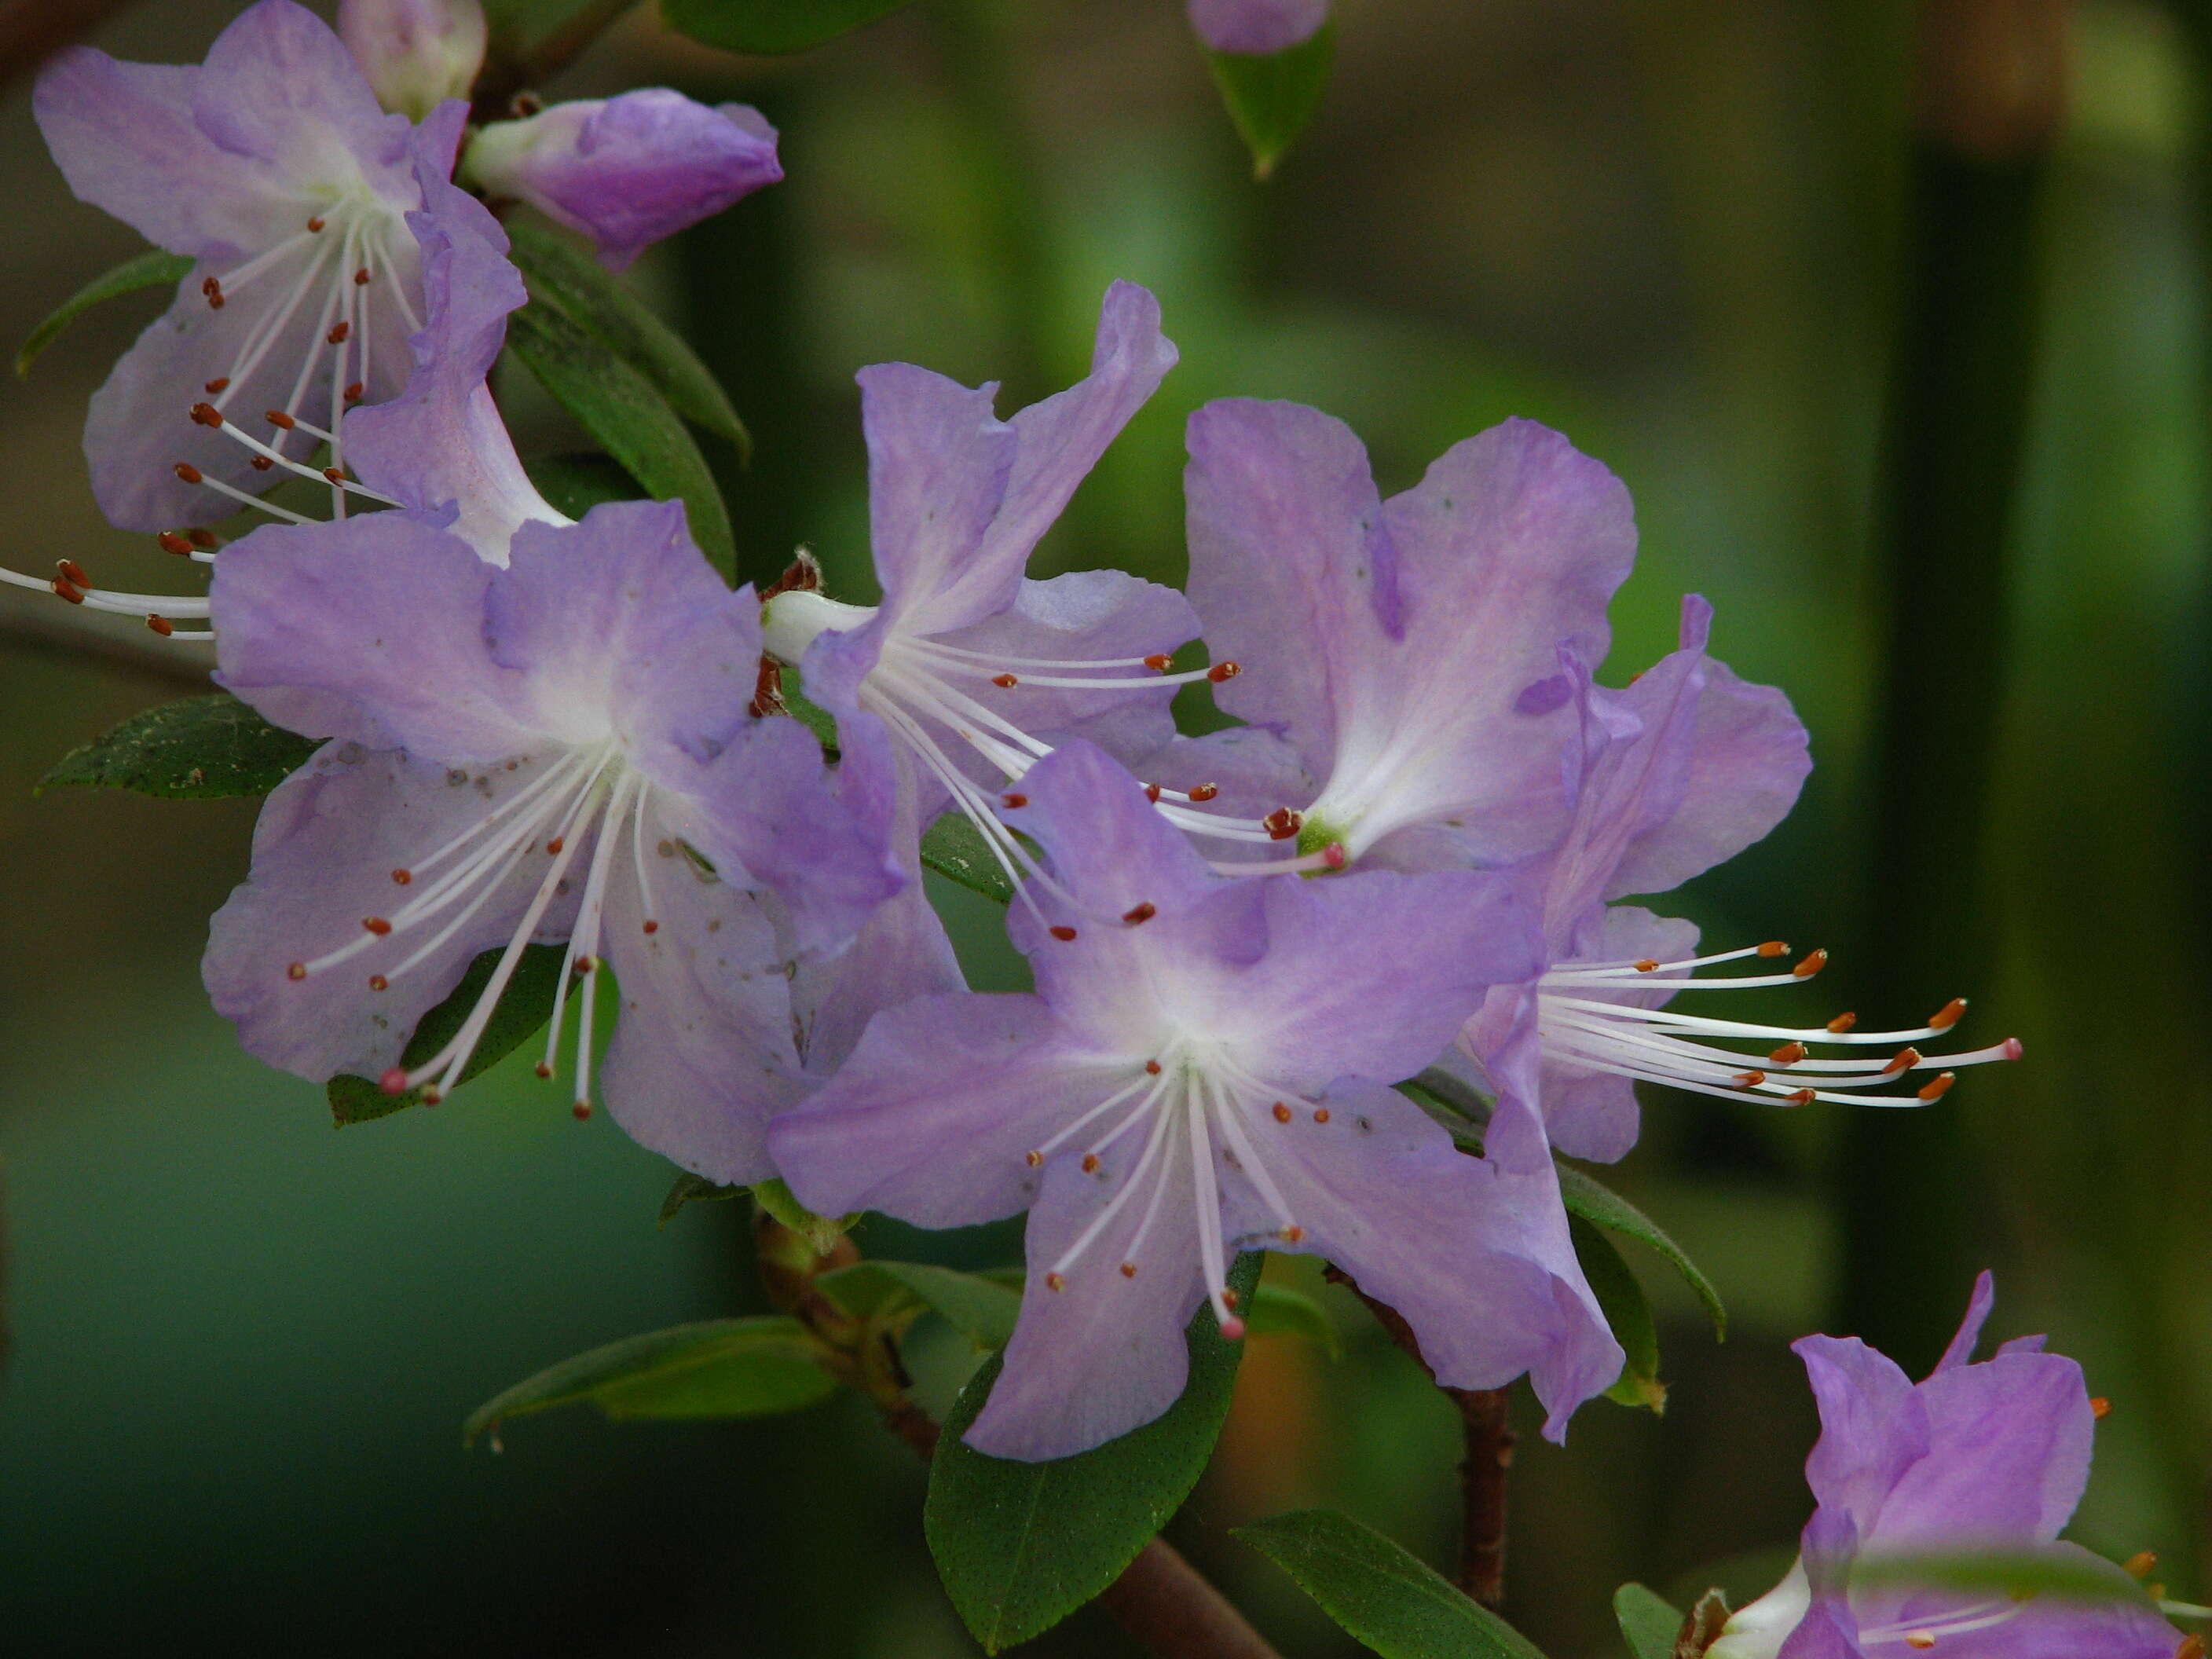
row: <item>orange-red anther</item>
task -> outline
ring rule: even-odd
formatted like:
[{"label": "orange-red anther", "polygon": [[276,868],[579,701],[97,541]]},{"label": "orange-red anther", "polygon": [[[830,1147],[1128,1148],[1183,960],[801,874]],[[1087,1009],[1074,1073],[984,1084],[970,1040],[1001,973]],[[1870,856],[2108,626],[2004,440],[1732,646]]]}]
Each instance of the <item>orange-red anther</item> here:
[{"label": "orange-red anther", "polygon": [[1012,689],[1019,684],[1018,677],[1010,672],[992,676],[991,684],[1002,689]]},{"label": "orange-red anther", "polygon": [[1063,1275],[1057,1272],[1048,1272],[1045,1276],[1044,1282],[1048,1291],[1058,1292],[1065,1288],[1066,1280]]},{"label": "orange-red anther", "polygon": [[211,380],[204,384],[204,389],[209,395],[216,395],[228,389],[230,383],[229,378],[226,376]]},{"label": "orange-red anther", "polygon": [[307,222],[307,229],[312,233],[320,233],[325,227],[325,222],[321,216],[311,216]]},{"label": "orange-red anther", "polygon": [[2176,1648],[2175,1659],[2206,1659],[2206,1646],[2204,1639],[2200,1634],[2192,1633],[2183,1638]]},{"label": "orange-red anther", "polygon": [[1209,802],[1216,798],[1219,793],[1218,786],[1212,783],[1207,783],[1194,787],[1188,793],[1188,799],[1194,803]]},{"label": "orange-red anther", "polygon": [[1135,1263],[1129,1261],[1123,1261],[1120,1266],[1120,1273],[1126,1279],[1133,1279],[1137,1275],[1138,1269]]},{"label": "orange-red anther", "polygon": [[1818,973],[1827,964],[1830,953],[1826,948],[1819,948],[1812,951],[1795,965],[1791,970],[1793,976],[1802,979],[1810,977]]},{"label": "orange-red anther", "polygon": [[335,485],[343,485],[349,481],[340,468],[333,467],[324,469],[324,475],[330,483]]},{"label": "orange-red anther", "polygon": [[1900,1074],[1917,1065],[1923,1057],[1918,1049],[1908,1045],[1887,1062],[1880,1074],[1886,1077]]},{"label": "orange-red anther", "polygon": [[192,404],[189,410],[190,418],[195,422],[210,428],[221,428],[224,423],[224,416],[210,404],[204,402]]},{"label": "orange-red anther", "polygon": [[183,536],[173,532],[163,532],[157,535],[157,544],[165,552],[181,556],[188,556],[191,550],[191,544]]},{"label": "orange-red anther", "polygon": [[1802,1105],[1812,1103],[1816,1097],[1816,1090],[1808,1087],[1792,1092],[1784,1097],[1790,1104]]},{"label": "orange-red anther", "polygon": [[1286,1243],[1300,1243],[1305,1236],[1305,1230],[1298,1224],[1292,1224],[1281,1230],[1279,1236]]},{"label": "orange-red anther", "polygon": [[1028,1167],[1034,1168],[1041,1167],[1045,1159],[1042,1151],[1031,1150],[1025,1153],[1024,1160]]},{"label": "orange-red anther", "polygon": [[1966,1010],[1967,1001],[1963,998],[1954,998],[1928,1019],[1928,1025],[1936,1030],[1947,1030],[1956,1024]]},{"label": "orange-red anther", "polygon": [[1048,931],[1053,938],[1062,942],[1073,942],[1078,936],[1078,932],[1074,927],[1062,925],[1050,927]]},{"label": "orange-red anther", "polygon": [[365,394],[365,383],[359,381],[347,384],[343,391],[343,398],[349,403],[360,401]]},{"label": "orange-red anther", "polygon": [[558,855],[565,844],[565,838],[557,836],[547,843],[546,849],[548,855]]},{"label": "orange-red anther", "polygon": [[386,919],[375,916],[363,918],[362,925],[367,931],[380,937],[388,935],[392,930],[392,924]]},{"label": "orange-red anther", "polygon": [[658,932],[659,925],[657,920],[652,920],[648,919],[643,922],[642,927],[643,933],[649,935]]},{"label": "orange-red anther", "polygon": [[1027,795],[1018,793],[1008,793],[1001,796],[1001,805],[1008,810],[1018,810],[1024,807],[1030,803]]},{"label": "orange-red anther", "polygon": [[1240,1305],[1240,1298],[1238,1293],[1232,1289],[1224,1287],[1222,1292],[1222,1299],[1224,1305],[1232,1310]]},{"label": "orange-red anther", "polygon": [[1206,678],[1212,683],[1218,684],[1237,677],[1241,672],[1241,665],[1234,660],[1225,660],[1211,665],[1206,671]]},{"label": "orange-red anther", "polygon": [[395,868],[390,873],[391,878],[395,884],[404,886],[410,884],[413,878],[411,871],[406,868]]},{"label": "orange-red anther", "polygon": [[356,285],[367,285],[373,279],[368,267],[364,266],[357,269],[354,275],[353,280]]},{"label": "orange-red anther", "polygon": [[1768,1058],[1772,1064],[1784,1067],[1795,1066],[1805,1059],[1809,1052],[1804,1043],[1794,1041],[1771,1050]]},{"label": "orange-red anther", "polygon": [[196,528],[186,532],[187,538],[194,545],[206,550],[212,550],[218,547],[219,544],[213,532],[204,528]]},{"label": "orange-red anther", "polygon": [[1956,1079],[1955,1073],[1945,1071],[1917,1091],[1917,1097],[1924,1103],[1930,1103],[1941,1097],[1952,1087]]},{"label": "orange-red anther", "polygon": [[83,591],[64,578],[57,577],[51,584],[52,590],[58,597],[73,605],[82,605],[85,596]]},{"label": "orange-red anther", "polygon": [[2154,1551],[2144,1550],[2130,1557],[2123,1564],[2124,1571],[2138,1580],[2147,1580],[2156,1569],[2159,1558]]},{"label": "orange-red anther", "polygon": [[379,974],[371,976],[368,981],[369,988],[374,992],[382,992],[388,988],[388,979],[385,976]]},{"label": "orange-red anther", "polygon": [[1171,665],[1172,657],[1166,653],[1155,653],[1146,656],[1142,659],[1144,665],[1157,672],[1164,672]]},{"label": "orange-red anther", "polygon": [[181,482],[192,485],[197,485],[204,482],[204,476],[198,469],[188,463],[178,463],[173,469],[174,474]]},{"label": "orange-red anther", "polygon": [[1272,1106],[1272,1114],[1276,1122],[1286,1124],[1292,1121],[1293,1115],[1290,1107],[1285,1103],[1278,1101]]},{"label": "orange-red anther", "polygon": [[1285,809],[1279,809],[1262,821],[1271,838],[1279,841],[1295,838],[1303,828],[1303,815]]},{"label": "orange-red anther", "polygon": [[1121,920],[1126,923],[1132,926],[1139,925],[1157,915],[1157,907],[1149,901],[1139,903],[1123,914]]},{"label": "orange-red anther", "polygon": [[250,463],[255,471],[265,472],[272,469],[275,464],[270,457],[257,454],[252,457]]},{"label": "orange-red anther", "polygon": [[1647,957],[1635,961],[1632,965],[1636,971],[1647,974],[1656,971],[1661,965],[1657,960]]},{"label": "orange-red anther", "polygon": [[1147,800],[1156,805],[1161,798],[1163,792],[1161,786],[1155,784],[1148,784],[1144,787]]},{"label": "orange-red anther", "polygon": [[288,965],[287,977],[295,981],[304,980],[308,975],[305,963],[295,961]]},{"label": "orange-red anther", "polygon": [[1764,942],[1758,948],[1757,952],[1761,957],[1774,958],[1788,954],[1790,947],[1786,941],[1778,939]]},{"label": "orange-red anther", "polygon": [[2102,1420],[2109,1415],[2112,1408],[2112,1401],[2107,1397],[2094,1396],[2089,1402],[2094,1419]]},{"label": "orange-red anther", "polygon": [[294,416],[282,410],[272,409],[265,411],[264,418],[270,424],[281,429],[289,431],[295,428],[296,422]]},{"label": "orange-red anther", "polygon": [[1858,1021],[1855,1012],[1847,1012],[1839,1014],[1826,1022],[1826,1028],[1831,1033],[1841,1035],[1850,1031]]},{"label": "orange-red anther", "polygon": [[1325,1107],[1316,1108],[1314,1113],[1314,1121],[1318,1124],[1325,1124],[1330,1121],[1331,1112]]},{"label": "orange-red anther", "polygon": [[90,578],[75,561],[66,558],[57,561],[57,569],[62,578],[82,588],[89,589],[94,586]]},{"label": "orange-red anther", "polygon": [[1144,1068],[1147,1074],[1153,1075],[1159,1075],[1163,1068],[1161,1063],[1155,1060],[1148,1060],[1145,1064]]},{"label": "orange-red anther", "polygon": [[1096,1173],[1100,1167],[1100,1160],[1095,1153],[1086,1153],[1081,1162],[1081,1168],[1085,1174]]},{"label": "orange-red anther", "polygon": [[584,1100],[578,1100],[573,1103],[571,1108],[572,1116],[580,1122],[588,1121],[592,1114],[592,1107],[590,1102]]},{"label": "orange-red anther", "polygon": [[1735,1080],[1741,1087],[1753,1088],[1767,1082],[1767,1075],[1764,1071],[1751,1070],[1735,1074]]},{"label": "orange-red anther", "polygon": [[170,637],[174,632],[173,625],[166,617],[156,613],[147,616],[146,624],[149,630],[161,637]]}]

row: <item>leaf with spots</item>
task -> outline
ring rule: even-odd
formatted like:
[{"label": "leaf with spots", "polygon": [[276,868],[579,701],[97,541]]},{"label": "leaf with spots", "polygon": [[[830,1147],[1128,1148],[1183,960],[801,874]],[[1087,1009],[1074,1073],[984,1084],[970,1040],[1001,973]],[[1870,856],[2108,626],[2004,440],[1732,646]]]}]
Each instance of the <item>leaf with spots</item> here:
[{"label": "leaf with spots", "polygon": [[69,754],[46,774],[37,788],[72,786],[118,788],[162,798],[188,799],[265,796],[311,757],[320,743],[272,726],[246,705],[227,693],[189,698],[143,712]]}]

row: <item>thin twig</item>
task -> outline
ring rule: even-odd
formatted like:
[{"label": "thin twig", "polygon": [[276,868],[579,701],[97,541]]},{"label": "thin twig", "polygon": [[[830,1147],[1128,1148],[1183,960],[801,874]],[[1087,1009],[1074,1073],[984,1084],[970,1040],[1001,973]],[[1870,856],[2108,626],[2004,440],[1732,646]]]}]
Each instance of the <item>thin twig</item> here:
[{"label": "thin twig", "polygon": [[[812,1285],[815,1277],[861,1259],[848,1238],[841,1237],[827,1254],[817,1255],[806,1239],[763,1212],[757,1222],[757,1260],[763,1285],[774,1302],[805,1324],[844,1358],[850,1381],[876,1404],[890,1428],[925,1461],[933,1455],[942,1431],[907,1395],[910,1384],[891,1339],[879,1334],[872,1345],[861,1340],[861,1323],[838,1310]],[[1281,1659],[1236,1608],[1171,1546],[1155,1536],[1097,1601],[1127,1632],[1163,1659]]]},{"label": "thin twig", "polygon": [[513,100],[518,94],[536,89],[579,57],[609,27],[629,10],[637,0],[595,0],[533,46],[515,52],[499,50],[497,42],[471,94],[474,118],[480,122],[504,118],[512,113]]},{"label": "thin twig", "polygon": [[[1465,1452],[1461,1466],[1462,1520],[1458,1585],[1470,1598],[1495,1612],[1503,1607],[1508,1514],[1508,1479],[1517,1437],[1510,1425],[1508,1389],[1466,1390],[1437,1384],[1462,1418]],[[1395,1309],[1367,1295],[1349,1275],[1332,1265],[1326,1277],[1351,1289],[1370,1310],[1396,1345],[1436,1380],[1409,1325]]]},{"label": "thin twig", "polygon": [[78,40],[129,3],[131,0],[14,0],[0,9],[0,91],[35,69],[57,51]]}]

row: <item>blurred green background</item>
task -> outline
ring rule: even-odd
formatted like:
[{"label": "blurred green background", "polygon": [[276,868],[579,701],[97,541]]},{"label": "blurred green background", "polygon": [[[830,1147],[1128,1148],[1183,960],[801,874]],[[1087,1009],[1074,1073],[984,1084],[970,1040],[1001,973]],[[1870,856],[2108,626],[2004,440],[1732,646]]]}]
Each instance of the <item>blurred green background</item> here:
[{"label": "blurred green background", "polygon": [[[1510,1611],[1558,1659],[1617,1653],[1606,1601],[1631,1576],[1673,1591],[1777,1576],[1808,1507],[1800,1470],[1815,1423],[1789,1340],[1814,1328],[1860,1330],[1923,1367],[1983,1264],[1998,1271],[2000,1334],[2046,1329],[2114,1404],[2076,1536],[2114,1555],[2155,1548],[2174,1593],[2204,1600],[2212,1526],[2212,1111],[2208,1110],[2206,414],[2207,140],[2195,13],[2104,0],[2072,11],[2066,112],[2040,161],[1932,172],[1913,145],[1913,8],[1852,0],[1339,0],[1340,58],[1320,117],[1270,185],[1257,186],[1172,0],[926,0],[902,15],[790,63],[724,58],[630,18],[547,91],[583,96],[646,82],[756,101],[783,128],[787,182],[648,256],[635,278],[723,372],[759,443],[752,471],[726,480],[752,574],[812,545],[843,592],[865,589],[866,498],[853,370],[889,358],[1007,384],[1002,410],[1081,372],[1097,297],[1115,276],[1152,287],[1183,362],[1079,496],[1044,561],[1181,575],[1181,424],[1212,396],[1286,396],[1350,419],[1396,489],[1447,445],[1510,413],[1541,417],[1614,466],[1637,496],[1644,555],[1617,612],[1616,681],[1667,647],[1683,590],[1716,601],[1719,654],[1790,691],[1813,731],[1817,771],[1796,815],[1765,843],[1667,902],[1728,945],[1772,936],[1838,946],[1837,965],[1771,1010],[1794,1023],[1848,1007],[1896,1024],[1968,990],[1975,1042],[2018,1033],[2029,1060],[1973,1074],[1920,1120],[1656,1095],[1620,1181],[1701,1259],[1736,1315],[1724,1346],[1652,1258],[1637,1259],[1664,1319],[1666,1418],[1592,1404],[1563,1450],[1526,1437],[1515,1474]],[[657,1231],[667,1167],[510,1075],[441,1108],[334,1133],[316,1089],[240,1057],[197,984],[204,918],[244,870],[250,808],[29,791],[64,749],[181,690],[187,657],[145,653],[144,637],[13,592],[0,594],[0,1128],[10,1350],[0,1389],[0,1639],[21,1653],[615,1654],[927,1659],[975,1651],[936,1588],[919,1529],[920,1470],[854,1401],[758,1426],[614,1428],[579,1413],[515,1425],[503,1455],[459,1450],[460,1418],[497,1389],[574,1351],[650,1327],[758,1304],[735,1206],[697,1206]],[[1225,1528],[1316,1501],[1351,1510],[1442,1564],[1453,1548],[1455,1419],[1353,1310],[1344,1359],[1255,1340],[1221,1456],[1171,1534],[1295,1656],[1354,1651]],[[72,556],[117,586],[176,584],[177,566],[97,517],[77,449],[84,401],[155,304],[144,295],[92,314],[0,401],[0,493],[15,568]],[[68,198],[15,87],[1,101],[0,340],[138,245],[130,232]],[[192,61],[235,8],[225,0],[130,7],[95,38],[123,57]],[[954,902],[978,975],[1008,982],[988,906]],[[1067,1656],[1131,1650],[1088,1613],[1031,1650]],[[528,448],[574,438],[518,385],[503,388]],[[918,1241],[878,1224],[878,1253],[985,1251],[989,1241]],[[2008,509],[2001,452],[2014,413],[2022,460]]]}]

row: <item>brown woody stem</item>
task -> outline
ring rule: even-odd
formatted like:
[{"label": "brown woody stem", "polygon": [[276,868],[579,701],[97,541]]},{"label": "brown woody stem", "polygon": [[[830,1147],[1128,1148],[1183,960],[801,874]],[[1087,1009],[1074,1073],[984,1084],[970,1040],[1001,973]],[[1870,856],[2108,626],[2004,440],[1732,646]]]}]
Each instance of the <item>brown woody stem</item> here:
[{"label": "brown woody stem", "polygon": [[[812,1284],[816,1276],[861,1259],[849,1238],[840,1237],[827,1254],[817,1255],[811,1242],[763,1212],[756,1222],[760,1275],[772,1301],[815,1332],[837,1357],[831,1363],[879,1409],[888,1427],[925,1461],[934,1455],[940,1426],[908,1397],[910,1383],[892,1338],[840,1311]],[[1155,1536],[1097,1601],[1127,1632],[1162,1659],[1281,1659],[1276,1651],[1225,1598],[1171,1546]]]},{"label": "brown woody stem", "polygon": [[[1495,1612],[1503,1607],[1508,1511],[1508,1477],[1517,1437],[1510,1423],[1509,1389],[1466,1390],[1439,1384],[1437,1389],[1451,1401],[1462,1419],[1465,1453],[1461,1465],[1462,1516],[1458,1587],[1472,1599]],[[1348,1275],[1331,1266],[1326,1277],[1358,1294],[1396,1345],[1435,1379],[1410,1327],[1395,1309],[1367,1295]]]}]

